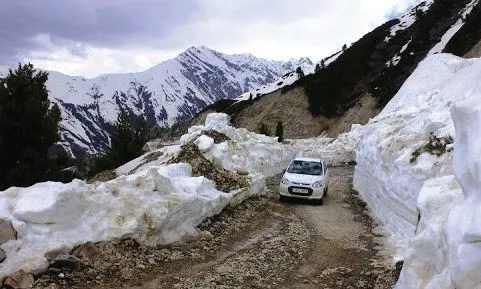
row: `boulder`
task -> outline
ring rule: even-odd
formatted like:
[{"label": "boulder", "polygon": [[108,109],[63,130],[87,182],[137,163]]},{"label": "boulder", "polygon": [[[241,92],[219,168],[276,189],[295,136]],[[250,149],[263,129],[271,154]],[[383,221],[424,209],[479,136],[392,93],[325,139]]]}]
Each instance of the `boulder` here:
[{"label": "boulder", "polygon": [[34,277],[30,274],[29,274],[22,270],[19,271],[5,278],[3,282],[3,287],[17,289],[24,289],[31,288],[34,284]]},{"label": "boulder", "polygon": [[6,254],[1,248],[0,250],[0,263],[2,263],[6,258]]},{"label": "boulder", "polygon": [[0,245],[4,244],[5,243],[10,240],[16,240],[17,238],[17,233],[13,227],[11,222],[8,220],[4,219],[0,219]]},{"label": "boulder", "polygon": [[80,259],[75,256],[71,255],[58,255],[51,263],[49,266],[50,268],[61,269],[65,269],[72,270],[76,269],[79,265],[81,261]]}]

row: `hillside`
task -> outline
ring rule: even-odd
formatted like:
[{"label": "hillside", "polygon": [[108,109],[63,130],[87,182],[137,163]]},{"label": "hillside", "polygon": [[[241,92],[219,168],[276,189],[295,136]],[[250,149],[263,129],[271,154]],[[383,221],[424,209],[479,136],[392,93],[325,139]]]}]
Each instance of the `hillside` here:
[{"label": "hillside", "polygon": [[[265,124],[273,135],[278,121],[282,121],[284,128],[284,137],[289,138],[307,138],[323,134],[325,134],[330,137],[335,137],[341,133],[349,131],[353,123],[365,123],[380,111],[377,106],[376,101],[371,95],[367,94],[360,98],[354,107],[350,108],[346,113],[339,117],[332,118],[328,118],[324,116],[314,116],[308,112],[308,105],[303,86],[297,86],[286,92],[278,90],[250,101],[246,101],[239,103],[239,111],[235,112],[237,106],[233,105],[226,111],[220,108],[218,111],[230,112],[232,124],[237,127],[242,127],[252,131],[257,131],[260,123]],[[208,113],[216,112],[215,108],[210,108],[205,110],[196,117],[190,125],[203,123]]]},{"label": "hillside", "polygon": [[[168,60],[140,73],[118,74],[104,75],[91,79],[69,76],[56,72],[50,72],[47,87],[51,101],[58,103],[62,111],[62,121],[60,125],[62,146],[76,156],[103,151],[109,143],[109,137],[119,109],[122,108],[133,116],[143,116],[150,126],[157,125],[162,127],[169,126],[193,116],[206,106],[222,99],[233,98],[248,90],[255,89],[275,80],[287,72],[292,71],[299,67],[312,67],[312,62],[307,58],[285,61],[273,61],[257,58],[250,54],[228,55],[203,47],[190,47],[174,59]],[[0,77],[5,76],[8,69],[0,66]]]},{"label": "hillside", "polygon": [[[424,1],[399,19],[392,20],[375,29],[350,46],[331,57],[324,59],[324,66],[289,85],[283,87],[276,91],[262,95],[251,102],[244,97],[242,103],[236,103],[230,106],[217,105],[205,110],[230,113],[235,125],[255,130],[256,124],[262,122],[274,129],[277,120],[282,120],[287,128],[287,137],[298,138],[314,136],[325,131],[330,137],[348,131],[352,123],[364,124],[384,107],[395,94],[420,61],[428,55],[446,51],[462,56],[469,52],[468,56],[475,56],[480,52],[478,43],[481,38],[481,7],[476,0],[457,1]],[[201,113],[198,118],[203,119]]]}]

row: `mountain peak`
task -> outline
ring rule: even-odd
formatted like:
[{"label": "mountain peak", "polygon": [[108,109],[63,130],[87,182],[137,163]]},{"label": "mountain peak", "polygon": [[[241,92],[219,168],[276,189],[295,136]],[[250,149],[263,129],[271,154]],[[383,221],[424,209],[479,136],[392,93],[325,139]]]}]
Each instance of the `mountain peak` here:
[{"label": "mountain peak", "polygon": [[62,111],[62,121],[60,125],[61,143],[72,155],[80,155],[86,152],[95,153],[103,151],[109,145],[109,136],[118,111],[122,109],[133,115],[143,116],[150,125],[169,126],[191,117],[208,105],[223,99],[233,98],[247,91],[253,90],[276,80],[287,72],[295,70],[298,62],[271,61],[258,58],[250,54],[234,55],[223,54],[204,46],[191,46],[174,59],[167,60],[143,72],[124,74],[107,74],[91,79],[72,77],[57,73],[51,73],[47,85],[51,101],[57,103]]}]

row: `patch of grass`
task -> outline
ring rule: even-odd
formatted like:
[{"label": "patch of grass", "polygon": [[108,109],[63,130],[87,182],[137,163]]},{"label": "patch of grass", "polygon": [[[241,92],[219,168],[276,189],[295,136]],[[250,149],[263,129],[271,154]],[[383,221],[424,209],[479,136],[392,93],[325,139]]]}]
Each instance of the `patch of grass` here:
[{"label": "patch of grass", "polygon": [[451,136],[443,137],[438,137],[431,132],[427,143],[417,149],[413,152],[411,156],[410,163],[414,163],[417,159],[422,153],[427,152],[438,157],[439,157],[445,153],[452,151],[452,147],[447,148],[448,145],[453,144],[454,140]]}]

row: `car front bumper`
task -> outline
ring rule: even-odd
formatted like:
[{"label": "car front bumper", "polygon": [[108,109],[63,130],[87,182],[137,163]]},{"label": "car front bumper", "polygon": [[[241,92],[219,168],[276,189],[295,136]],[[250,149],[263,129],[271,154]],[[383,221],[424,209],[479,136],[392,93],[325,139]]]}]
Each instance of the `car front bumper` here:
[{"label": "car front bumper", "polygon": [[[324,198],[324,194],[325,186],[328,184],[324,183],[321,187],[315,188],[314,188],[310,186],[301,186],[289,185],[285,185],[281,183],[279,189],[279,194],[286,197],[313,200],[318,200]],[[293,188],[296,188],[308,190],[309,191],[305,194],[300,194],[293,191]]]}]

